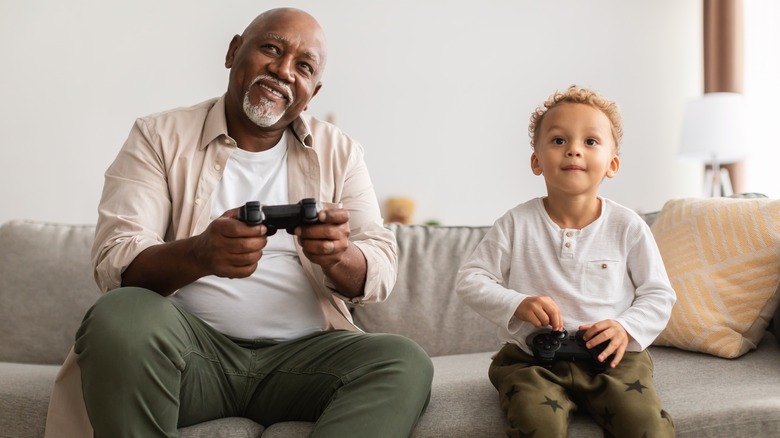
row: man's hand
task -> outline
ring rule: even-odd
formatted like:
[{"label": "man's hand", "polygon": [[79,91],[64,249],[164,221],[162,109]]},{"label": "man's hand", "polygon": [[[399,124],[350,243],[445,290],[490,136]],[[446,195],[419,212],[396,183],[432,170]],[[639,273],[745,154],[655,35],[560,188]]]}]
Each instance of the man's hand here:
[{"label": "man's hand", "polygon": [[551,326],[553,330],[561,331],[564,327],[561,313],[559,308],[552,298],[545,296],[531,296],[523,299],[513,314],[518,318],[530,323],[537,327]]},{"label": "man's hand", "polygon": [[365,257],[360,249],[349,241],[350,232],[349,221],[350,216],[347,210],[339,208],[320,211],[318,218],[321,223],[297,227],[295,233],[305,256],[313,263],[321,266],[325,275],[333,281],[340,293],[351,298],[362,295],[366,277],[367,266]]},{"label": "man's hand", "polygon": [[264,225],[249,226],[238,220],[238,209],[231,209],[212,222],[202,234],[194,237],[193,246],[193,254],[206,275],[213,275],[230,278],[244,278],[250,276],[256,270],[258,263],[262,256],[262,252],[267,243],[266,229]]},{"label": "man's hand", "polygon": [[604,362],[611,354],[615,354],[613,361],[609,364],[611,368],[615,368],[619,364],[623,357],[629,342],[630,338],[628,334],[621,324],[614,320],[606,320],[595,323],[583,325],[578,328],[585,331],[583,338],[586,340],[586,347],[591,348],[604,342],[609,341],[607,348],[599,355],[598,360]]},{"label": "man's hand", "polygon": [[310,261],[321,266],[325,269],[329,268],[341,262],[350,245],[349,239],[350,233],[349,220],[350,216],[348,211],[344,209],[327,209],[319,212],[318,218],[321,223],[296,227],[295,232],[304,254]]},{"label": "man's hand", "polygon": [[166,296],[206,275],[214,275],[231,278],[242,278],[250,276],[255,270],[267,243],[266,228],[263,224],[250,227],[237,219],[238,209],[231,209],[211,223],[202,234],[188,238],[152,246],[144,250],[137,256],[122,274],[122,285],[144,287]]}]

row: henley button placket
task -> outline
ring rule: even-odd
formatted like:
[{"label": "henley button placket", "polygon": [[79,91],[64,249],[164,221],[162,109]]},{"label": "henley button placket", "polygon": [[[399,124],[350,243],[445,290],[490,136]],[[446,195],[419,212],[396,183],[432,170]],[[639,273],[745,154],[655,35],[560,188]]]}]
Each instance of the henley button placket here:
[{"label": "henley button placket", "polygon": [[563,238],[561,252],[561,258],[573,259],[575,254],[576,244],[576,237],[577,233],[573,230],[563,230]]}]

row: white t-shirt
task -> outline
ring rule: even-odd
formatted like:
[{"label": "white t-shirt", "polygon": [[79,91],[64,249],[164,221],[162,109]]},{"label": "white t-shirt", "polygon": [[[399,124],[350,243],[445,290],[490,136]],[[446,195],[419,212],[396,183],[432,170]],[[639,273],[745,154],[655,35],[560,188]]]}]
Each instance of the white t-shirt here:
[{"label": "white t-shirt", "polygon": [[541,197],[516,206],[498,219],[458,272],[456,288],[462,299],[480,314],[498,325],[498,336],[501,341],[518,345],[526,352],[531,353],[524,340],[535,329],[532,324],[515,318],[514,312],[522,300],[529,296],[551,296],[561,310],[565,328],[573,335],[580,325],[610,319],[617,320],[634,340],[629,343],[628,351],[640,351],[649,346],[665,327],[676,299],[652,233],[646,223],[634,212],[607,199],[601,198],[602,209],[600,217],[582,229],[561,229],[547,214]]},{"label": "white t-shirt", "polygon": [[[278,341],[294,339],[326,328],[326,322],[316,295],[306,277],[295,249],[294,237],[283,230],[278,230],[276,234],[270,236],[257,269],[250,277],[239,279],[230,279],[213,276],[204,277],[181,289],[171,297],[176,304],[204,321],[223,334],[242,339],[267,339]],[[277,145],[266,151],[253,153],[237,148],[228,160],[220,183],[214,194],[211,213],[212,221],[226,211],[243,205],[248,201],[259,201],[265,205],[288,204],[287,145],[286,132]]]}]

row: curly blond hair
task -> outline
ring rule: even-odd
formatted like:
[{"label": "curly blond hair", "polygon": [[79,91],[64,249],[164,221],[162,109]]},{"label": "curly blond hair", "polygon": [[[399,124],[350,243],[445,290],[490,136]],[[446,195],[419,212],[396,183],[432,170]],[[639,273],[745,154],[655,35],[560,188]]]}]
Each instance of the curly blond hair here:
[{"label": "curly blond hair", "polygon": [[535,148],[536,135],[537,129],[541,124],[547,111],[554,107],[564,103],[577,103],[589,105],[602,111],[610,121],[612,134],[615,142],[616,148],[615,152],[618,153],[623,134],[622,120],[619,109],[616,103],[604,97],[594,90],[573,85],[563,92],[557,91],[548,98],[542,105],[535,109],[530,118],[530,123],[528,129],[530,139],[531,147]]}]

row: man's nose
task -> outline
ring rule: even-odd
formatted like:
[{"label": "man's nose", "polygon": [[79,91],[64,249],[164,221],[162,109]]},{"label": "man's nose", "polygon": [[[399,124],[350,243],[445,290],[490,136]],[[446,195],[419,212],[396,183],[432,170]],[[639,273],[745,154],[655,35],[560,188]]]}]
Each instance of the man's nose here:
[{"label": "man's nose", "polygon": [[293,60],[291,56],[283,56],[278,58],[273,62],[269,66],[269,71],[277,76],[281,80],[290,83],[294,82],[293,67]]}]

